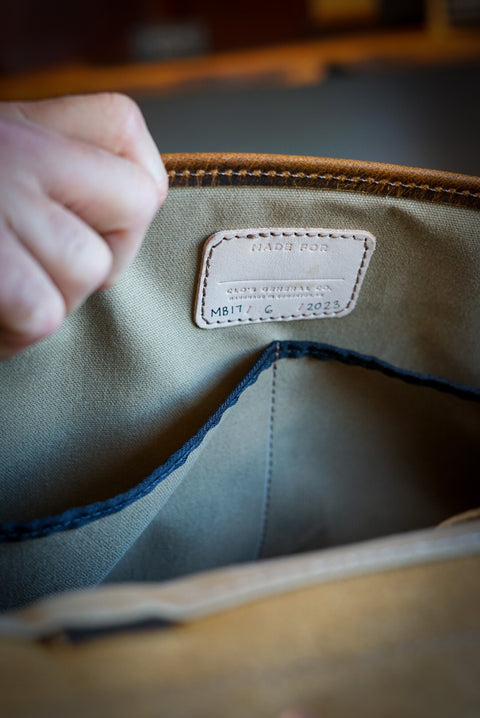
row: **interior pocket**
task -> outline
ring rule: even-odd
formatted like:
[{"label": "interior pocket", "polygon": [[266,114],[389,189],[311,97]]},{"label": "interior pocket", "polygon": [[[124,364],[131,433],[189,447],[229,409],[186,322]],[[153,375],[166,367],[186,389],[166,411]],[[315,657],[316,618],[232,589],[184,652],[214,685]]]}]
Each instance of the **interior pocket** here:
[{"label": "interior pocket", "polygon": [[111,581],[160,580],[221,565],[335,545],[432,525],[480,503],[479,392],[444,380],[395,368],[374,358],[320,344],[301,342],[278,342],[271,345],[248,374],[196,435],[138,486],[106,501],[71,509],[59,515],[28,522],[9,522],[1,525],[0,569],[3,577],[1,602],[4,607],[16,606],[55,592]]}]

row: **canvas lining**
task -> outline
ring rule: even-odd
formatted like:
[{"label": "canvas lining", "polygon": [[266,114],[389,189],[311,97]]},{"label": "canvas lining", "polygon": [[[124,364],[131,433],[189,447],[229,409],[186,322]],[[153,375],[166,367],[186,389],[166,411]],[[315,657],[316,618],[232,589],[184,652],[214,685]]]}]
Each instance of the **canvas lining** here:
[{"label": "canvas lining", "polygon": [[[478,213],[470,209],[437,205],[433,213],[428,202],[323,190],[264,187],[186,188],[172,189],[167,204],[155,220],[138,259],[118,285],[107,292],[92,297],[83,308],[69,318],[57,335],[0,366],[4,419],[10,430],[0,437],[1,470],[4,489],[0,520],[23,519],[58,513],[72,506],[100,501],[132,488],[200,428],[269,342],[276,340],[319,341],[347,347],[422,373],[433,373],[458,383],[479,386],[480,333],[477,329],[480,295]],[[315,224],[320,217],[331,226],[365,226],[378,236],[378,245],[354,313],[338,322],[297,322],[295,328],[276,325],[231,328],[215,340],[194,326],[191,319],[200,249],[210,232],[245,223],[245,215],[259,224]]]},{"label": "canvas lining", "polygon": [[[3,606],[23,604],[47,593],[110,581],[159,580],[210,567],[367,538],[368,512],[346,470],[337,481],[349,500],[331,504],[319,535],[299,537],[298,526],[308,514],[305,492],[316,487],[313,475],[301,486],[298,516],[282,529],[282,511],[296,498],[282,473],[284,465],[293,464],[298,449],[281,435],[293,422],[300,434],[310,429],[299,401],[292,419],[287,412],[300,396],[307,402],[315,395],[316,418],[327,429],[332,407],[339,427],[341,406],[351,431],[356,419],[348,414],[351,388],[358,417],[384,412],[387,421],[371,424],[379,435],[397,420],[387,401],[382,408],[383,378],[371,395],[363,393],[348,367],[331,372],[329,364],[298,355],[294,363],[274,349],[278,359],[237,397],[242,406],[228,408],[195,448],[188,439],[199,435],[227,394],[234,394],[265,346],[313,346],[329,343],[404,369],[407,373],[445,377],[446,385],[432,380],[437,388],[461,384],[465,396],[476,397],[479,385],[480,245],[475,183],[472,178],[426,177],[419,171],[360,168],[309,167],[294,160],[262,169],[264,160],[238,165],[227,159],[184,165],[179,157],[168,165],[176,173],[167,203],[154,220],[138,259],[114,289],[94,296],[51,338],[0,366],[3,399],[0,462],[3,485],[1,517],[12,539],[19,529],[26,540],[4,544],[0,550],[0,571],[11,580],[4,585]],[[296,327],[274,324],[228,328],[215,340],[191,322],[201,244],[215,231],[251,225],[361,227],[377,236],[378,244],[355,313],[336,322],[295,322]],[[394,479],[400,505],[410,506],[410,490],[417,493],[410,519],[381,512],[381,493],[373,492],[371,536],[431,525],[474,506],[479,490],[472,477],[478,456],[475,447],[476,405],[438,392],[438,413],[460,401],[466,411],[453,410],[451,447],[447,425],[442,425],[450,459],[442,467],[442,446],[427,427],[425,448],[415,460],[419,476],[427,469],[425,483]],[[408,426],[409,397],[414,398],[413,416],[423,416],[422,391],[406,385],[395,398]],[[225,517],[191,488],[213,477],[211,494],[228,508]],[[200,527],[198,546],[184,541],[192,515]],[[241,469],[217,473],[215,455],[228,463],[237,456]],[[215,533],[233,529],[239,544],[229,552],[228,539],[215,540]],[[237,414],[255,450],[237,439]],[[243,509],[235,516],[235,501],[228,502],[228,481]],[[454,461],[466,477],[453,490]],[[353,447],[352,467],[363,442],[347,435]],[[63,522],[35,520],[37,516],[63,516]],[[341,497],[334,484],[326,482],[327,495]],[[320,494],[312,492],[311,512],[319,507]],[[375,436],[368,438],[369,451],[375,453]],[[338,440],[332,435],[327,459]],[[66,529],[45,536],[51,526]],[[326,403],[317,386],[326,386]],[[165,476],[155,466],[170,466]],[[247,496],[255,508],[247,513]],[[129,497],[124,505],[113,497]],[[384,438],[376,443],[382,454]],[[393,445],[401,447],[401,433]]]}]

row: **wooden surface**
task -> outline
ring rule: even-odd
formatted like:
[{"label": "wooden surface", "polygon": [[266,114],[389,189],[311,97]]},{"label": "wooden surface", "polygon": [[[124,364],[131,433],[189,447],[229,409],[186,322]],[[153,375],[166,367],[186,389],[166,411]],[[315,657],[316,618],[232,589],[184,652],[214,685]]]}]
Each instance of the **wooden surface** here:
[{"label": "wooden surface", "polygon": [[465,62],[480,59],[480,33],[476,31],[448,31],[444,33],[429,33],[424,30],[386,32],[320,40],[304,43],[219,54],[166,62],[117,66],[96,66],[78,65],[33,72],[0,78],[0,100],[31,100],[67,94],[107,91],[120,91],[140,94],[169,93],[197,87],[268,82],[292,86],[314,84],[320,81],[330,66],[349,66],[377,62],[397,64],[414,64]]}]

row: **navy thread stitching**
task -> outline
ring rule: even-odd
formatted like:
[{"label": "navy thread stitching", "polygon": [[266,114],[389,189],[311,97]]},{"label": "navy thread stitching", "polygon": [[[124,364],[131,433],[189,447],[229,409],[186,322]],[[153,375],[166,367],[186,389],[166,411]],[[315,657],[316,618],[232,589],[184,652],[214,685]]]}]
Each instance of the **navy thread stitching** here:
[{"label": "navy thread stitching", "polygon": [[409,370],[401,369],[379,359],[353,351],[315,342],[282,341],[273,343],[266,348],[255,365],[199,431],[165,462],[137,486],[124,493],[110,499],[85,506],[70,509],[59,515],[37,519],[28,522],[10,521],[0,524],[0,542],[23,540],[42,537],[59,531],[78,528],[95,520],[116,513],[150,493],[157,485],[185,462],[192,451],[198,447],[209,430],[218,424],[225,411],[236,403],[245,389],[254,384],[261,372],[270,367],[275,361],[284,358],[300,358],[309,356],[322,361],[338,361],[344,364],[377,371],[389,377],[398,379],[410,384],[430,388],[456,396],[461,399],[480,403],[480,390],[451,382],[442,378]]}]

